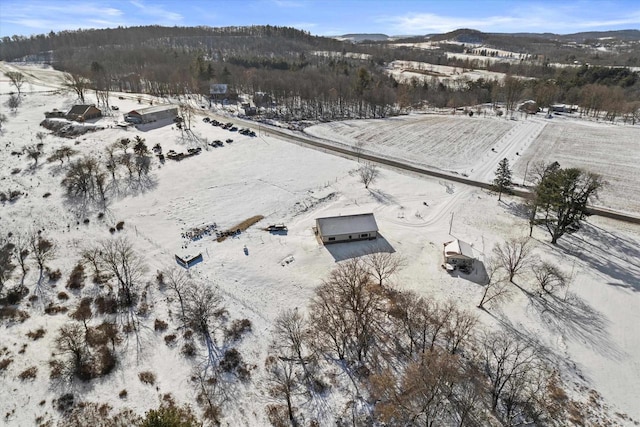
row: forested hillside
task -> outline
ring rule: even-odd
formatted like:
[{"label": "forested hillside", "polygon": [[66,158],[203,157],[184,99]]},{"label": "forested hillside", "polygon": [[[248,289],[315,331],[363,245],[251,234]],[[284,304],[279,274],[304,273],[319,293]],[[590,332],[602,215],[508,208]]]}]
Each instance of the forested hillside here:
[{"label": "forested hillside", "polygon": [[[96,30],[65,31],[29,37],[5,37],[0,42],[0,59],[7,61],[44,61],[69,74],[69,85],[73,88],[146,93],[162,96],[208,94],[211,83],[223,83],[229,86],[228,98],[233,99],[239,94],[249,95],[256,106],[268,108],[265,113],[286,120],[312,119],[375,118],[393,115],[424,106],[457,108],[485,103],[504,103],[509,111],[521,100],[532,99],[542,108],[555,103],[580,104],[583,114],[614,120],[621,118],[635,123],[640,99],[640,80],[637,72],[625,67],[597,66],[575,62],[590,52],[590,48],[574,45],[564,57],[571,67],[550,66],[551,59],[558,59],[558,53],[550,54],[550,46],[563,52],[568,48],[566,42],[536,35],[498,35],[465,30],[422,38],[435,43],[427,50],[410,44],[420,39],[405,39],[405,43],[377,42],[355,43],[317,36],[293,28],[268,26],[211,28],[147,26]],[[388,71],[389,63],[399,60],[420,64],[446,65],[464,70],[481,69],[505,75],[500,79],[457,80],[453,85],[430,75],[402,81]],[[510,48],[524,59],[481,61],[476,57],[449,55],[471,51],[473,46],[467,43],[484,43],[482,52]],[[601,58],[619,55],[628,64],[636,63],[637,41],[615,50],[596,52]]]}]

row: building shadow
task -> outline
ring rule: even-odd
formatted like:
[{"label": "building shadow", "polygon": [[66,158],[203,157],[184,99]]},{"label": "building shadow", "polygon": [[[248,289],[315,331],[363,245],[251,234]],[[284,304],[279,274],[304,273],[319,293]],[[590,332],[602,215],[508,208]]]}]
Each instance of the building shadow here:
[{"label": "building shadow", "polygon": [[457,268],[454,270],[449,272],[450,276],[470,281],[479,285],[485,285],[488,280],[488,274],[485,267],[484,263],[476,258],[473,263],[472,267],[466,271]]},{"label": "building shadow", "polygon": [[379,233],[377,239],[373,240],[368,240],[345,242],[325,244],[325,248],[332,256],[336,262],[338,262],[367,255],[374,253],[386,252],[387,253],[395,253],[396,251],[388,241]]},{"label": "building shadow", "polygon": [[152,130],[158,129],[166,126],[175,125],[174,121],[170,119],[165,119],[156,121],[150,123],[136,124],[135,127],[136,129],[142,132],[148,132]]}]

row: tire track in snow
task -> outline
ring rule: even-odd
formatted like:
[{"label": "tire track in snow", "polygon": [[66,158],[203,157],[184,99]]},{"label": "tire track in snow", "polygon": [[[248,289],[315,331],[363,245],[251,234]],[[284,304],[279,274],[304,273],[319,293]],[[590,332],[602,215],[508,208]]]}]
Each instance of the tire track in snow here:
[{"label": "tire track in snow", "polygon": [[[522,152],[523,153],[540,134],[547,123],[537,119],[530,118],[513,128],[497,142],[496,150],[488,153],[478,163],[469,177],[475,180],[486,182],[492,181],[499,163],[502,159],[507,158],[512,166],[517,158],[516,153]],[[491,158],[486,159],[487,155]]]}]

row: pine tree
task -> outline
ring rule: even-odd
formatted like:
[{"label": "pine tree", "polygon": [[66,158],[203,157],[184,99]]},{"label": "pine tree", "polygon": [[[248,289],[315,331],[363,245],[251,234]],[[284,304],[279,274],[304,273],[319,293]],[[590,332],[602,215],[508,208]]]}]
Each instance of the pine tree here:
[{"label": "pine tree", "polygon": [[493,182],[494,187],[499,193],[499,201],[501,201],[501,196],[503,192],[508,192],[513,186],[512,177],[512,173],[510,168],[508,158],[503,158],[505,159],[501,160],[495,173],[496,174],[495,178]]}]

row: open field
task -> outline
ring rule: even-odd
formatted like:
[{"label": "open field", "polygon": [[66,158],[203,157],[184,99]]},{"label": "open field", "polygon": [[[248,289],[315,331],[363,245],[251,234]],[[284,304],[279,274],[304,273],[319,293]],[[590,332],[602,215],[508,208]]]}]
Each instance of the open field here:
[{"label": "open field", "polygon": [[517,116],[517,121],[476,114],[472,117],[461,115],[415,115],[385,120],[350,121],[321,124],[304,129],[308,134],[372,152],[377,152],[412,164],[456,172],[487,182],[492,181],[498,160],[507,157],[513,167],[515,183],[521,184],[525,177],[525,172],[537,161],[557,161],[564,167],[580,167],[602,175],[609,184],[601,191],[601,197],[596,205],[631,213],[640,213],[640,151],[637,147],[640,136],[640,127],[607,124],[578,119],[570,116],[556,116],[552,119],[545,119],[540,116],[530,117]]},{"label": "open field", "polygon": [[640,213],[640,126],[623,126],[590,122],[555,116],[526,150],[514,165],[514,173],[518,176],[523,176],[528,162],[530,166],[537,161],[553,162],[557,161],[564,167],[580,167],[603,176],[609,184],[601,190],[601,200],[595,204],[636,214]]}]

